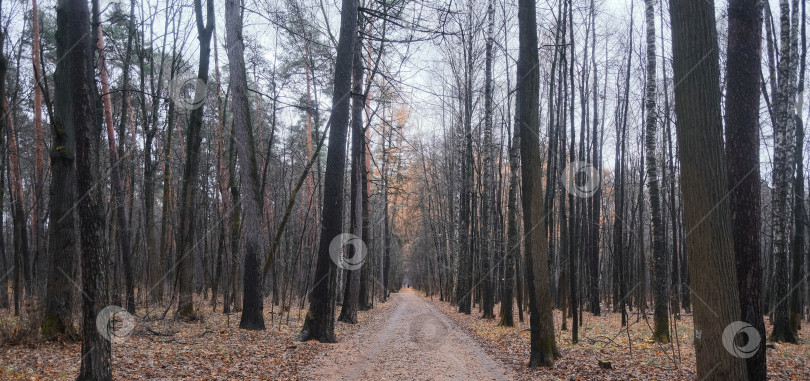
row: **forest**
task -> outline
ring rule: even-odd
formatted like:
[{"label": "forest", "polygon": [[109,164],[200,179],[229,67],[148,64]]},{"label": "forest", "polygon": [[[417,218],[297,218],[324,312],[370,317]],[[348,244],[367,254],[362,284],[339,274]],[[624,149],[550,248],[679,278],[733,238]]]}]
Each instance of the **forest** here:
[{"label": "forest", "polygon": [[810,151],[802,124],[810,115],[805,88],[808,48],[804,0],[0,0],[0,380],[400,380],[810,380],[810,238],[808,234]]}]

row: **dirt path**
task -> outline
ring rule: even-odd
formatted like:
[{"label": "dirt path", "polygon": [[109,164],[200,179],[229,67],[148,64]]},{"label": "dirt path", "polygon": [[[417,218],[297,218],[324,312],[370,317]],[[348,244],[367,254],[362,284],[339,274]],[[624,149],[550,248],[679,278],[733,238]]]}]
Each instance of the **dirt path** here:
[{"label": "dirt path", "polygon": [[504,370],[485,354],[484,350],[443,313],[412,292],[405,292],[392,295],[388,303],[394,304],[387,311],[375,316],[352,336],[341,338],[341,342],[314,361],[305,378],[318,380],[506,380],[510,378]]}]

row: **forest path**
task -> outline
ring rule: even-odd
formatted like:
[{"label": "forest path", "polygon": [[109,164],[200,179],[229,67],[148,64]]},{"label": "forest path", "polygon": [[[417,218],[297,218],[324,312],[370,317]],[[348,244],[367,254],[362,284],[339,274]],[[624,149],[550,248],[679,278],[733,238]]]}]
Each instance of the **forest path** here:
[{"label": "forest path", "polygon": [[340,342],[312,363],[309,374],[304,378],[315,380],[508,380],[507,373],[494,361],[485,352],[467,333],[463,331],[448,317],[412,291],[408,291],[391,295],[388,303],[394,303],[393,307],[379,315],[375,315],[350,337],[340,338]]}]

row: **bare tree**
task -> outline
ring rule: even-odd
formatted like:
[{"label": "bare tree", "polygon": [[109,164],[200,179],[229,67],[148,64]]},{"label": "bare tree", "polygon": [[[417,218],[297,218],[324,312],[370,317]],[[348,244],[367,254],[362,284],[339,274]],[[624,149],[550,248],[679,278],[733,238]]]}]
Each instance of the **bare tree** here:
[{"label": "bare tree", "polygon": [[[362,51],[362,40],[359,36],[354,46],[353,67],[353,76],[351,130],[351,159],[350,200],[350,232],[362,240],[366,238],[363,229],[364,222],[367,218],[363,202],[367,198],[363,189],[363,180],[365,168],[365,137],[363,129],[363,113],[365,106],[365,97],[363,91],[363,77],[364,69]],[[347,279],[341,312],[338,320],[353,324],[357,323],[358,304],[361,282],[360,278],[362,269],[347,269]],[[366,255],[356,250],[356,246],[352,245],[350,254],[355,262],[359,259],[355,256]],[[363,18],[359,17],[359,24]]]},{"label": "bare tree", "polygon": [[336,287],[337,269],[330,257],[329,248],[332,241],[341,233],[343,216],[343,191],[347,133],[350,114],[349,104],[351,91],[352,67],[356,38],[358,6],[357,0],[342,0],[341,22],[335,69],[335,75],[333,95],[333,110],[330,119],[329,145],[327,157],[320,238],[315,275],[312,290],[309,297],[310,305],[299,339],[303,341],[314,339],[323,342],[335,342],[334,323],[334,302],[333,295]]},{"label": "bare tree", "polygon": [[552,312],[552,302],[548,266],[547,238],[544,229],[545,216],[543,191],[540,177],[539,126],[538,106],[539,102],[539,78],[537,32],[535,4],[533,0],[520,0],[518,13],[519,29],[519,53],[517,69],[517,96],[516,127],[520,129],[520,145],[521,159],[523,216],[525,232],[524,244],[529,287],[531,327],[531,349],[528,367],[549,366],[560,356],[555,340]]},{"label": "bare tree", "polygon": [[[187,130],[186,155],[181,194],[181,207],[180,234],[178,238],[177,260],[179,293],[178,305],[176,316],[183,320],[192,320],[196,319],[193,301],[193,268],[192,251],[195,244],[196,231],[194,227],[195,207],[198,191],[200,155],[202,136],[201,132],[202,126],[203,104],[195,105],[191,111],[189,125]],[[197,80],[207,84],[209,75],[210,51],[210,46],[214,25],[214,9],[213,0],[206,0],[207,7],[206,12],[207,18],[204,22],[201,0],[195,0],[194,5],[200,49],[199,66]],[[194,100],[205,98],[197,92],[206,92],[207,88],[200,86],[195,86]]]},{"label": "bare tree", "polygon": [[96,165],[100,162],[101,134],[101,124],[96,118],[98,94],[94,77],[93,44],[100,24],[98,16],[98,0],[93,0],[93,31],[90,30],[90,18],[86,0],[60,0],[57,6],[57,54],[61,58],[57,66],[56,79],[56,107],[63,110],[65,117],[63,121],[65,130],[75,130],[76,142],[76,191],[83,196],[77,203],[82,251],[81,259],[83,307],[81,361],[80,372],[76,380],[112,380],[111,363],[111,343],[98,330],[96,320],[107,300],[107,293],[103,284],[105,277],[103,262],[103,231],[104,221],[101,189],[96,185],[102,180]]},{"label": "bare tree", "polygon": [[[760,71],[762,31],[762,6],[757,0],[731,0],[729,4],[729,22],[726,76],[727,80],[725,115],[726,163],[728,172],[729,200],[732,213],[732,229],[740,302],[741,320],[755,327],[761,338],[766,337],[762,305],[762,273],[760,238],[761,221],[759,155],[760,145],[759,112],[760,90]],[[760,349],[746,361],[749,380],[764,380],[766,376],[766,350]]]},{"label": "bare tree", "polygon": [[789,247],[788,243],[791,227],[791,215],[788,199],[791,192],[794,161],[791,157],[795,144],[795,123],[794,108],[796,101],[796,89],[798,57],[798,0],[780,0],[780,58],[777,65],[778,77],[778,89],[775,95],[774,116],[774,140],[773,173],[774,194],[773,221],[775,274],[773,290],[778,299],[774,307],[773,326],[771,337],[772,341],[796,343],[797,338],[790,326],[789,315],[789,300],[780,296],[789,294]]},{"label": "bare tree", "polygon": [[718,45],[713,1],[693,0],[676,0],[669,2],[672,28],[673,64],[675,82],[679,84],[675,89],[676,130],[680,149],[681,177],[685,214],[686,239],[689,250],[689,269],[692,292],[704,302],[694,304],[695,344],[697,363],[697,377],[703,379],[746,379],[744,360],[728,354],[723,344],[722,335],[727,326],[740,318],[740,310],[731,229],[732,225],[729,201],[724,196],[728,190],[725,160],[723,154],[722,119],[720,101]]},{"label": "bare tree", "polygon": [[259,257],[264,248],[262,236],[260,211],[263,209],[261,196],[253,130],[251,120],[244,57],[244,46],[242,34],[242,5],[240,0],[227,0],[225,5],[226,15],[227,48],[229,62],[235,135],[240,177],[243,184],[242,188],[243,198],[240,206],[243,212],[243,224],[245,243],[245,254],[243,305],[240,328],[254,330],[263,330],[265,327],[263,315],[263,305]]},{"label": "bare tree", "polygon": [[656,341],[667,344],[670,340],[669,325],[669,284],[667,276],[667,263],[661,202],[656,151],[657,121],[656,96],[656,53],[654,0],[645,0],[646,34],[646,93],[645,97],[646,127],[646,170],[649,192],[652,223],[654,274],[654,295],[655,299],[653,336]]}]

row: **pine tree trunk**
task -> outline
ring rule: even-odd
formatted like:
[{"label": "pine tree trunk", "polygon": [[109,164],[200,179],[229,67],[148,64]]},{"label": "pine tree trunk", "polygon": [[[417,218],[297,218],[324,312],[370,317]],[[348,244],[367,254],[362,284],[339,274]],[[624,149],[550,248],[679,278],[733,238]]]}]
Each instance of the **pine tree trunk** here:
[{"label": "pine tree trunk", "polygon": [[[34,131],[35,165],[33,201],[32,236],[35,253],[34,257],[35,264],[38,264],[45,251],[45,216],[43,215],[44,199],[43,191],[44,187],[44,165],[43,160],[44,152],[43,148],[44,142],[42,124],[42,89],[38,84],[42,76],[41,71],[39,12],[37,1],[32,0],[32,63],[33,73],[36,79],[34,85]],[[35,273],[46,264],[42,262],[41,266],[34,266]]]}]

